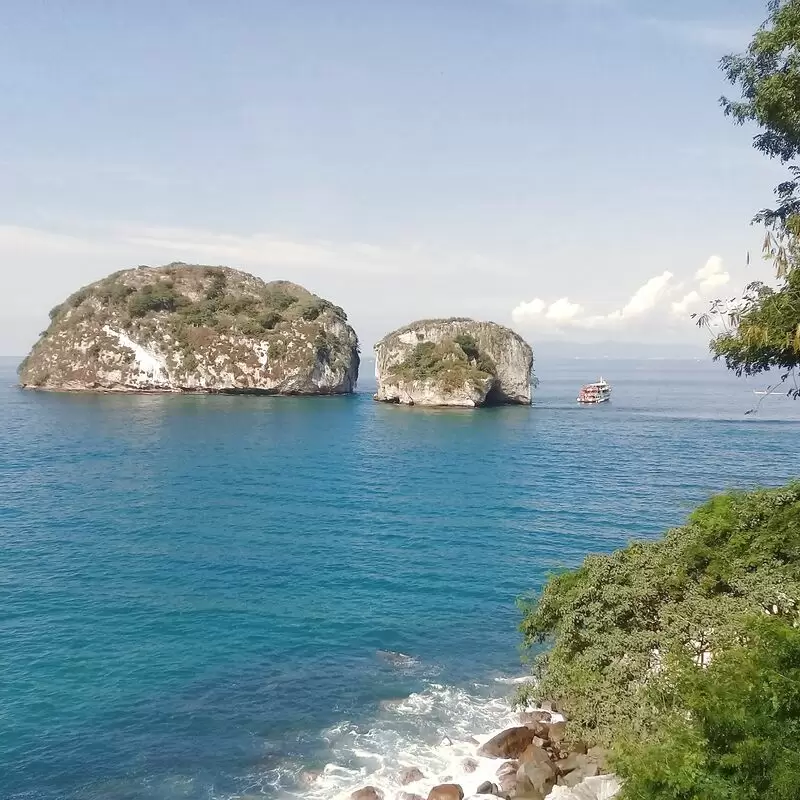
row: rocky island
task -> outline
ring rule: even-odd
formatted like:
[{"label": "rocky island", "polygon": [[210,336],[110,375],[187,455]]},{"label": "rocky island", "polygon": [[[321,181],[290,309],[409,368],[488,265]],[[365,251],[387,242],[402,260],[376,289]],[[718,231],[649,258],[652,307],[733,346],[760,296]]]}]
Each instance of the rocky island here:
[{"label": "rocky island", "polygon": [[359,365],[358,340],[342,309],[295,284],[284,281],[265,282],[240,270],[175,263],[161,267],[142,267],[120,271],[78,290],[50,312],[50,323],[19,368],[22,387],[56,390],[213,392],[306,395],[351,393],[355,388]]},{"label": "rocky island", "polygon": [[503,404],[530,404],[532,397],[532,377],[533,355],[531,347],[515,332],[497,323],[476,321],[464,318],[420,320],[388,334],[375,346],[377,391],[375,400],[411,405],[474,407]]}]

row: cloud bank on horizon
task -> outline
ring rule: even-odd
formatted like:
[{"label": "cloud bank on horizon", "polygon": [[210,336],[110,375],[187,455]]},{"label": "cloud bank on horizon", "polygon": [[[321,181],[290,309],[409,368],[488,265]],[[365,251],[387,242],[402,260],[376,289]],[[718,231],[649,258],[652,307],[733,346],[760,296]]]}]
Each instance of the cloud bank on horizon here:
[{"label": "cloud bank on horizon", "polygon": [[518,304],[510,313],[515,324],[522,328],[550,329],[559,332],[571,329],[596,330],[619,330],[657,321],[664,323],[686,319],[691,313],[701,311],[719,289],[730,282],[730,274],[725,270],[721,257],[714,255],[688,280],[678,280],[672,272],[666,271],[652,277],[636,290],[624,306],[605,313],[590,313],[585,306],[564,296],[549,302],[538,297]]}]

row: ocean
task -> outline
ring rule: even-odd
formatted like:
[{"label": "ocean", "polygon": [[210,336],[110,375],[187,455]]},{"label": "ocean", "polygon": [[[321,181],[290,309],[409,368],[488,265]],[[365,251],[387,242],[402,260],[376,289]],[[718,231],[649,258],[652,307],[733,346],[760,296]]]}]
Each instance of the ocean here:
[{"label": "ocean", "polygon": [[[799,474],[800,402],[752,393],[767,381],[742,381],[706,361],[561,361],[536,365],[541,383],[533,406],[470,411],[406,409],[372,402],[373,380],[366,374],[356,397],[278,398],[247,396],[89,395],[24,392],[15,387],[14,361],[2,360],[0,375],[0,798],[11,800],[149,800],[305,797],[332,800],[370,782],[393,798],[401,765],[419,765],[427,778],[408,790],[422,794],[441,777],[478,781],[458,771],[478,740],[514,720],[508,697],[526,669],[521,660],[517,599],[539,588],[549,572],[680,524],[694,506],[718,490],[783,483]],[[603,374],[614,387],[611,404],[583,409],[574,402],[578,386]]]}]

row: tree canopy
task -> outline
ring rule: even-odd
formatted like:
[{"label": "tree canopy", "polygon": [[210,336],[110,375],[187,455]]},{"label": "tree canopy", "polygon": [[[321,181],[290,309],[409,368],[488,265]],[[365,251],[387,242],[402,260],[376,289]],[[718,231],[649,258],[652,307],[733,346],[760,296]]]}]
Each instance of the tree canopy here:
[{"label": "tree canopy", "polygon": [[684,800],[689,797],[708,800],[795,800],[800,796],[800,753],[795,745],[800,738],[800,631],[772,618],[751,618],[743,630],[744,642],[719,655],[707,669],[699,669],[685,659],[671,670],[671,684],[649,692],[648,700],[658,722],[647,737],[632,733],[618,740],[613,760],[625,780],[623,795],[627,800]]},{"label": "tree canopy", "polygon": [[[764,255],[774,263],[778,286],[772,289],[761,282],[750,283],[740,299],[713,302],[708,313],[699,317],[698,324],[708,326],[714,335],[710,346],[715,359],[723,358],[727,366],[738,374],[753,375],[773,369],[780,370],[780,381],[786,381],[800,365],[800,285],[794,271],[800,260],[800,167],[790,163],[788,178],[776,187],[776,207],[762,209],[753,220],[765,226]],[[800,0],[769,0],[767,19],[754,35],[745,53],[725,56],[720,65],[726,77],[740,92],[740,99],[721,98],[724,112],[740,124],[751,123],[758,127],[753,146],[770,157],[787,164],[800,156]],[[788,392],[796,397],[800,396],[800,389],[796,383]]]},{"label": "tree canopy", "polygon": [[609,555],[590,555],[578,569],[552,576],[538,597],[523,604],[524,616],[521,628],[540,682],[532,691],[562,703],[575,733],[597,743],[609,743],[623,728],[647,729],[652,717],[646,691],[671,660],[685,657],[701,665],[712,654],[739,643],[744,619],[767,612],[772,616],[797,622],[800,593],[800,482],[778,489],[720,495],[694,511],[687,525],[668,532],[664,538],[653,542],[636,542]]}]

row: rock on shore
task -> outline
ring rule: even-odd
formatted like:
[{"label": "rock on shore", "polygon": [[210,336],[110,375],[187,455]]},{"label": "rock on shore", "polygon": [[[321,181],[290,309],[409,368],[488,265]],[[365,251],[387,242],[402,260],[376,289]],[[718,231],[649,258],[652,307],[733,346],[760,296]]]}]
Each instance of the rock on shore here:
[{"label": "rock on shore", "polygon": [[377,400],[411,405],[475,407],[498,404],[529,404],[533,395],[531,390],[533,357],[531,347],[516,333],[501,325],[461,318],[418,321],[385,336],[375,347],[376,359]]},{"label": "rock on shore", "polygon": [[177,263],[161,267],[141,267],[118,272],[79,290],[50,312],[51,322],[19,369],[22,387],[58,390],[244,392],[276,394],[340,394],[354,391],[359,367],[358,342],[343,310],[293,283],[282,281],[267,283],[247,273],[225,267],[205,267]]},{"label": "rock on shore", "polygon": [[418,766],[404,766],[380,789],[370,785],[353,792],[349,800],[378,800],[393,797],[397,800],[491,800],[610,800],[618,795],[621,785],[617,776],[608,773],[606,752],[600,747],[589,748],[586,742],[570,737],[568,724],[562,715],[541,707],[535,711],[519,713],[517,726],[504,729],[478,746],[476,741],[474,755],[462,758],[467,741],[449,742],[447,746],[455,748],[460,752],[442,774],[426,776]]}]

